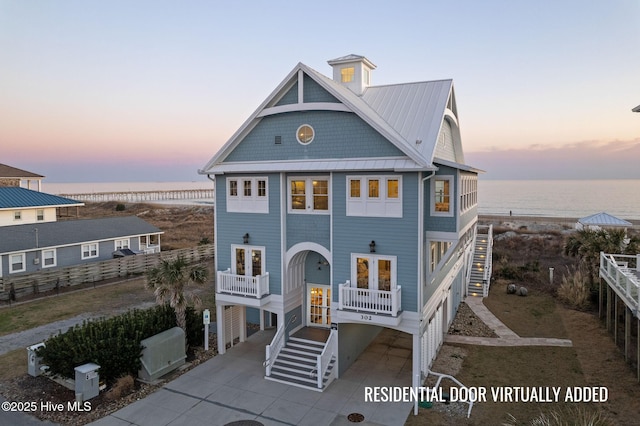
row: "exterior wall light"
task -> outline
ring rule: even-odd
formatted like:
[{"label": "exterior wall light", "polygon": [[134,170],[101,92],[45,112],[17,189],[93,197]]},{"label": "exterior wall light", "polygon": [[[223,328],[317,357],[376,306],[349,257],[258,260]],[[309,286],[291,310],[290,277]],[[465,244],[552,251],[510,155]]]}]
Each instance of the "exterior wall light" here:
[{"label": "exterior wall light", "polygon": [[243,238],[243,242],[244,244],[248,244],[249,242],[249,237],[250,237],[248,233],[245,233],[242,238]]},{"label": "exterior wall light", "polygon": [[375,250],[376,244],[374,240],[373,240],[369,243],[370,253],[375,253]]}]

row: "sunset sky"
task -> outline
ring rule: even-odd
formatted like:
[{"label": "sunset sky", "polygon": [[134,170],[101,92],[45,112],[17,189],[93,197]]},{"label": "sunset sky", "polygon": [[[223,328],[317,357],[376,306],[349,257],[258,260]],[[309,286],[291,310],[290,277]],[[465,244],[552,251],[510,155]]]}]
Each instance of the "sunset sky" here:
[{"label": "sunset sky", "polygon": [[364,55],[378,66],[372,76],[374,85],[453,78],[467,163],[487,171],[484,179],[585,178],[640,178],[640,114],[630,110],[640,104],[640,2],[634,0],[597,1],[421,1],[313,2],[291,1],[56,1],[0,0],[0,162],[48,176],[47,182],[141,181],[178,181],[203,180],[198,171],[299,61],[329,76],[327,60],[352,53]]}]

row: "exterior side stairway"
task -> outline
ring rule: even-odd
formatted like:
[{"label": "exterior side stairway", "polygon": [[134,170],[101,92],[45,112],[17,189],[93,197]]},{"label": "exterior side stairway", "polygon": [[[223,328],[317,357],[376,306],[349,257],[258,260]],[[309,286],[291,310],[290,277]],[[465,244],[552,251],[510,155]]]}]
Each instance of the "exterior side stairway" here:
[{"label": "exterior side stairway", "polygon": [[322,354],[326,343],[292,336],[288,340],[275,359],[271,368],[271,375],[264,378],[271,380],[321,392],[329,384],[333,377],[333,371],[335,364],[335,355],[331,360],[322,382],[322,389],[318,388],[317,367],[317,362],[318,356]]},{"label": "exterior side stairway", "polygon": [[492,226],[484,227],[479,226],[477,231],[472,265],[468,287],[468,296],[488,297],[491,274],[493,237],[492,234]]}]

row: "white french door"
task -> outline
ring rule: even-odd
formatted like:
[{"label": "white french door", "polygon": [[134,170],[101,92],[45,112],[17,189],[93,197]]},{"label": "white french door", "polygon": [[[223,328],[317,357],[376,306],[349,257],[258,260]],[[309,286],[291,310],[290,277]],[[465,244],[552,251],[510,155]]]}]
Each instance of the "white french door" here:
[{"label": "white french door", "polygon": [[307,325],[321,327],[329,328],[331,324],[331,315],[330,311],[331,297],[331,288],[329,285],[307,284]]},{"label": "white french door", "polygon": [[392,256],[352,254],[352,283],[355,283],[357,288],[372,290],[391,291],[391,289],[396,287],[396,257]]},{"label": "white french door", "polygon": [[264,264],[263,260],[264,256],[264,247],[246,246],[233,246],[232,249],[233,253],[232,254],[234,262],[232,264],[231,272],[236,275],[255,276],[264,275]]}]

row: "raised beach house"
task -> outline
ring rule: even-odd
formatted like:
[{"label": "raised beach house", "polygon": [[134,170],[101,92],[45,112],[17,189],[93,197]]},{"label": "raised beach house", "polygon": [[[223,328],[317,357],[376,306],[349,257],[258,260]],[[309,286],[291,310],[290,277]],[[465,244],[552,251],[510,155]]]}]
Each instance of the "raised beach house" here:
[{"label": "raised beach house", "polygon": [[[264,327],[278,327],[274,339],[265,352],[266,378],[323,391],[334,378],[341,376],[385,326],[412,336],[413,386],[421,385],[461,300],[468,292],[471,282],[474,247],[477,237],[477,176],[479,171],[465,164],[453,80],[442,80],[372,86],[375,65],[364,56],[350,55],[328,61],[333,70],[330,78],[299,62],[199,173],[210,177],[215,183],[215,234],[216,302],[218,351],[224,355],[226,343],[245,338],[245,321],[253,318]],[[322,331],[319,344],[295,337],[297,332],[311,328]]]}]

